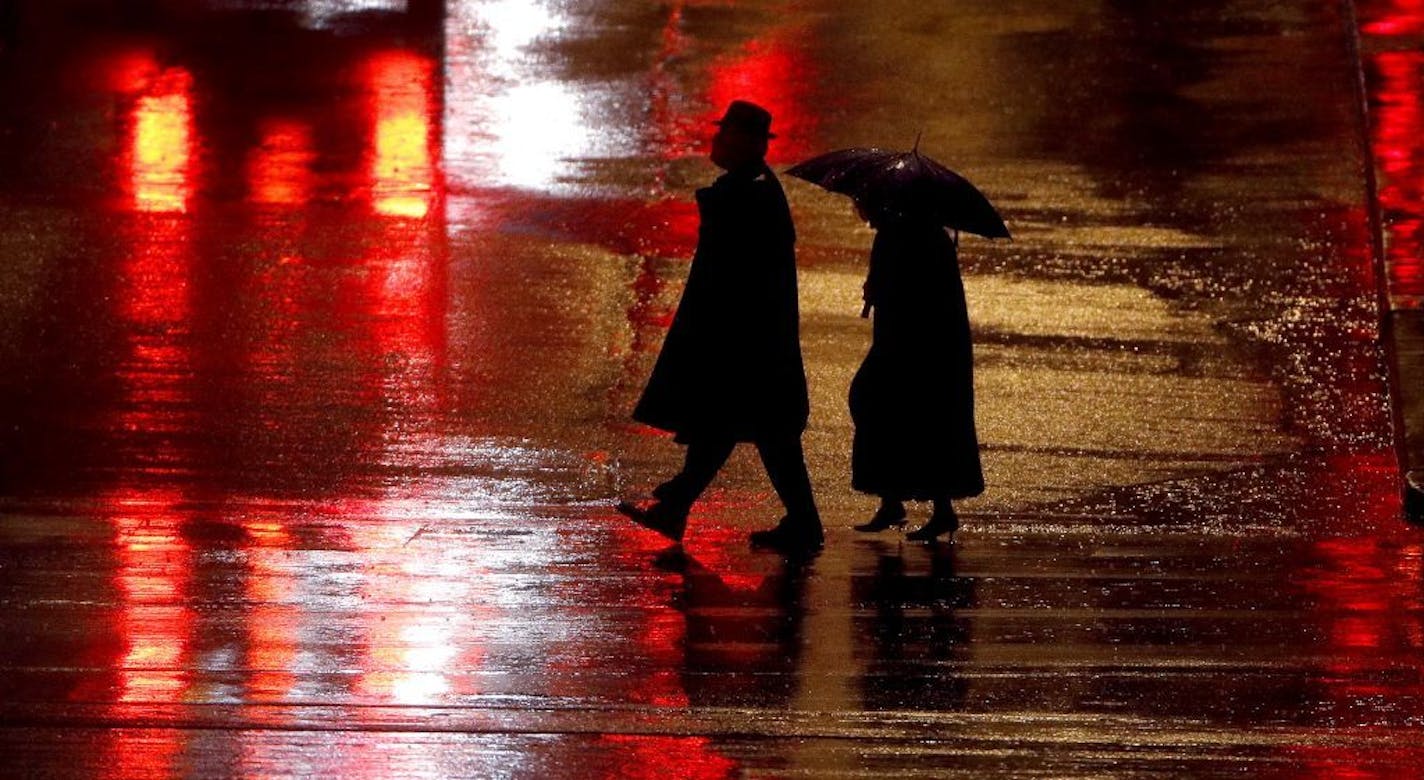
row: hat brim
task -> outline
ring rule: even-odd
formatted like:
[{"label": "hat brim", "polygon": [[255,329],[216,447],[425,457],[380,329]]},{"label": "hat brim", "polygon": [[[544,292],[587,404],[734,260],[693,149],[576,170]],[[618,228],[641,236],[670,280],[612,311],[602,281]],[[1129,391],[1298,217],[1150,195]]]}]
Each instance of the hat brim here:
[{"label": "hat brim", "polygon": [[759,133],[740,126],[735,123],[730,123],[720,120],[715,120],[709,124],[717,126],[731,125],[752,134],[769,139],[773,139],[778,137],[777,134],[768,131],[763,133]]}]

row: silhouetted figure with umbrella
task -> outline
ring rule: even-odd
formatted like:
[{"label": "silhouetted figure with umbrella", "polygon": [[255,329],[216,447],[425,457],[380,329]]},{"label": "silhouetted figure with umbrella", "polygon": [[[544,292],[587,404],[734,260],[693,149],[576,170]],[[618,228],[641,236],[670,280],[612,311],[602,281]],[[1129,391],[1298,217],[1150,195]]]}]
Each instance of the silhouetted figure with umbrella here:
[{"label": "silhouetted figure with umbrella", "polygon": [[696,193],[700,219],[698,242],[682,297],[652,373],[632,416],[638,421],[676,434],[676,440],[687,447],[682,471],[652,491],[656,501],[646,509],[622,502],[618,509],[638,523],[680,543],[691,507],[722,467],[738,442],[753,442],[787,514],[775,528],[752,534],[752,543],[794,553],[820,548],[823,536],[800,441],[810,411],[800,346],[793,223],[781,185],[764,160],[770,133],[771,114],[756,104],[737,100],[728,107],[712,140],[710,158],[727,173]]},{"label": "silhouetted figure with umbrella", "polygon": [[855,528],[870,533],[906,524],[905,500],[932,500],[934,509],[926,525],[906,535],[913,540],[931,541],[959,528],[952,500],[978,495],[985,489],[974,417],[973,358],[967,307],[957,259],[958,230],[967,230],[989,236],[1009,236],[1001,218],[981,193],[963,178],[918,152],[918,144],[910,153],[857,148],[832,152],[796,165],[787,172],[853,198],[862,217],[876,230],[864,292],[863,317],[874,312],[872,345],[851,385],[849,401],[855,428],[852,453],[852,487],[880,497],[881,505],[870,521]]}]

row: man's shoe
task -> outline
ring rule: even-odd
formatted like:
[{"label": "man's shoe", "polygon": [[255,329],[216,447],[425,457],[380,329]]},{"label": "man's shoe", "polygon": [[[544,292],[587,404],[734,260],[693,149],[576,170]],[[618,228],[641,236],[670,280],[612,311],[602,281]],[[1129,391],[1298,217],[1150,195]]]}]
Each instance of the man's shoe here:
[{"label": "man's shoe", "polygon": [[629,502],[619,502],[616,507],[617,511],[628,517],[636,523],[663,536],[676,543],[680,543],[685,531],[688,513],[671,509],[663,502],[656,502],[646,509],[640,508]]},{"label": "man's shoe", "polygon": [[687,573],[691,560],[681,544],[675,544],[656,554],[652,560],[653,567],[663,571],[675,573]]},{"label": "man's shoe", "polygon": [[823,531],[819,521],[796,522],[784,518],[775,528],[753,532],[749,537],[752,545],[759,548],[775,549],[785,554],[810,553],[817,551],[823,546],[824,538]]}]

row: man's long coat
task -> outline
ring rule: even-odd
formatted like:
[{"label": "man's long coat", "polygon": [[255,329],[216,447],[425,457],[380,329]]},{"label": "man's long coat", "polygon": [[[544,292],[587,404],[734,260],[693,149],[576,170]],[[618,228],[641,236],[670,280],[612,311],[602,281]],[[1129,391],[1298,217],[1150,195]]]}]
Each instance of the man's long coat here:
[{"label": "man's long coat", "polygon": [[752,441],[802,433],[809,411],[806,380],[800,347],[793,223],[782,188],[770,169],[760,163],[724,175],[697,193],[700,222],[698,242],[683,295],[650,378],[632,417],[636,420],[677,434],[681,442],[712,438]]}]

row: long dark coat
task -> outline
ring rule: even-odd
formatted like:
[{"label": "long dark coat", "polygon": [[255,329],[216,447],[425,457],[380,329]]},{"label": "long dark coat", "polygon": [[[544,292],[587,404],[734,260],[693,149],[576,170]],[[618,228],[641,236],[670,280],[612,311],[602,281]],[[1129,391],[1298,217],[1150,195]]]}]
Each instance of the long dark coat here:
[{"label": "long dark coat", "polygon": [[697,192],[700,223],[698,243],[682,298],[651,376],[632,417],[640,422],[678,434],[681,443],[708,437],[750,441],[802,433],[810,410],[800,346],[793,225],[783,190],[771,170],[761,163],[720,176],[712,185]]},{"label": "long dark coat", "polygon": [[852,486],[857,490],[889,498],[912,500],[969,497],[985,489],[974,419],[973,358],[967,307],[954,243],[942,227],[927,223],[880,226],[873,243],[865,297],[874,309],[872,346],[851,384],[850,409],[855,426],[852,456]]}]

